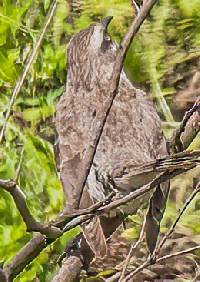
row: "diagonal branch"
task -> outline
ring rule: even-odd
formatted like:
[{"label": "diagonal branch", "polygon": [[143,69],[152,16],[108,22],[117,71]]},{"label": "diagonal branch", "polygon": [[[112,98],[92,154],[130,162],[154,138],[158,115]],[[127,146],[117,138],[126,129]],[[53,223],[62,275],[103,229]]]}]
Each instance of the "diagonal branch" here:
[{"label": "diagonal branch", "polygon": [[16,255],[7,265],[5,265],[3,269],[5,274],[8,279],[8,281],[13,281],[13,280],[27,265],[37,257],[44,248],[49,244],[43,235],[39,234],[31,239]]},{"label": "diagonal branch", "polygon": [[[178,215],[166,234],[165,234],[163,238],[158,245],[155,250],[153,254],[146,259],[146,261],[132,272],[125,277],[125,278],[119,281],[124,282],[129,281],[129,279],[136,275],[139,272],[151,265],[157,263],[161,262],[166,259],[171,257],[176,256],[180,254],[184,254],[190,252],[191,252],[195,249],[200,247],[199,246],[185,250],[182,251],[174,254],[170,254],[166,256],[158,258],[157,257],[167,239],[168,239],[173,232],[177,224],[181,218],[183,214],[189,205],[195,197],[200,191],[200,182],[199,182],[191,195],[186,201]],[[114,275],[114,279],[116,276],[119,277],[121,272]],[[123,270],[122,269],[122,273],[121,276],[123,274]]]},{"label": "diagonal branch", "polygon": [[80,176],[79,187],[76,187],[77,191],[79,191],[79,199],[77,199],[77,208],[78,208],[84,187],[92,165],[93,161],[97,148],[99,142],[108,116],[110,112],[112,105],[116,95],[117,95],[120,76],[126,54],[134,37],[137,33],[140,27],[155,4],[158,0],[149,0],[143,6],[138,14],[133,21],[123,39],[119,48],[115,63],[111,80],[110,89],[107,89],[108,95],[107,93],[108,98],[105,102],[102,110],[102,114],[97,123],[97,131],[96,135],[92,141],[89,145],[85,153],[85,160],[83,165],[83,169]]},{"label": "diagonal branch", "polygon": [[200,245],[197,245],[197,246],[183,250],[184,251],[181,251],[167,255],[161,257],[154,261],[153,262],[150,258],[146,261],[140,266],[133,271],[129,273],[123,281],[124,282],[132,281],[131,279],[138,273],[144,269],[154,264],[163,262],[174,257],[175,257],[192,253],[193,252],[200,249]]},{"label": "diagonal branch", "polygon": [[186,210],[189,205],[200,191],[200,182],[199,182],[194,190],[188,199],[187,198],[183,206],[178,215],[174,221],[174,222],[164,236],[161,241],[156,248],[154,252],[153,257],[157,255],[160,251],[167,239],[170,237],[174,230],[177,224],[180,220],[183,214]]},{"label": "diagonal branch", "polygon": [[2,143],[7,125],[9,119],[11,114],[12,108],[19,93],[21,89],[25,79],[37,55],[43,39],[47,29],[51,21],[56,9],[57,3],[57,2],[58,1],[54,0],[50,8],[46,18],[46,21],[42,30],[36,42],[35,46],[30,55],[28,59],[22,74],[18,81],[17,81],[11,97],[7,112],[6,113],[5,119],[0,133],[0,144]]},{"label": "diagonal branch", "polygon": [[[200,98],[198,98],[190,110],[186,112],[180,125],[174,132],[172,136],[168,141],[169,147],[169,151],[173,153],[177,152],[181,152],[185,150],[186,150],[198,133],[200,128]],[[154,257],[158,254],[165,242],[169,237],[170,236],[187,207],[194,198],[199,191],[199,185],[198,185],[191,195],[186,201],[182,209],[171,227],[162,240],[158,245],[155,250],[152,256],[154,260],[156,258]],[[130,260],[131,253],[131,249],[130,252],[127,258],[121,273],[120,281],[123,281],[123,277],[125,276],[125,272]]]},{"label": "diagonal branch", "polygon": [[[36,231],[42,233],[39,235],[32,239],[17,255],[18,259],[14,258],[6,267],[6,270],[11,276],[16,275],[25,267],[25,265],[35,258],[45,247],[59,237],[65,232],[98,215],[105,213],[135,199],[153,189],[158,185],[163,182],[196,166],[200,153],[199,151],[173,155],[172,160],[176,155],[176,160],[179,160],[180,168],[170,171],[166,167],[166,171],[161,175],[146,185],[132,192],[123,198],[113,199],[114,194],[112,193],[105,199],[84,210],[80,210],[71,215],[67,214],[65,210],[47,225],[43,225],[35,221],[27,206],[25,197],[18,185],[14,181],[8,180],[0,180],[0,186],[5,190],[11,194],[22,217],[27,227],[27,231]],[[41,234],[45,235],[52,240],[47,240]],[[169,162],[168,156],[165,162]]]},{"label": "diagonal branch", "polygon": [[200,128],[200,98],[198,98],[191,109],[186,112],[181,122],[179,127],[175,130],[169,142],[170,151],[175,152],[180,152],[186,149],[191,143],[198,133]]},{"label": "diagonal branch", "polygon": [[123,262],[123,265],[119,280],[119,282],[122,282],[126,274],[126,271],[130,262],[132,254],[133,254],[134,250],[136,250],[136,249],[139,245],[140,244],[141,244],[144,238],[145,228],[146,222],[144,218],[142,228],[140,232],[139,238],[138,239],[134,244],[132,243],[128,254],[126,258]]},{"label": "diagonal branch", "polygon": [[16,205],[16,206],[20,213],[27,228],[27,231],[30,232],[35,231],[45,235],[49,238],[56,238],[62,234],[61,230],[53,226],[45,225],[43,225],[36,221],[33,216],[32,216],[26,203],[26,199],[25,196],[20,188],[16,183],[16,182],[9,180],[0,180],[0,187],[10,193]]},{"label": "diagonal branch", "polygon": [[[148,184],[120,199],[118,199],[112,202],[108,202],[108,204],[102,203],[101,207],[94,206],[93,211],[92,208],[88,214],[89,210],[83,211],[83,214],[79,214],[73,217],[64,218],[62,213],[56,219],[49,223],[49,226],[54,225],[52,226],[62,228],[62,233],[67,231],[94,217],[95,215],[99,215],[107,212],[135,199],[153,189],[159,184],[175,176],[184,172],[189,169],[180,169],[169,173],[165,173]],[[29,241],[19,252],[12,260],[11,262],[7,264],[4,268],[6,272],[8,277],[14,277],[20,273],[28,263],[30,263],[34,258],[38,256],[41,251],[49,244],[53,242],[56,238],[60,237],[61,233],[60,235],[58,231],[57,237],[54,237],[47,241],[43,235],[38,235]],[[13,189],[13,183],[8,182],[0,180],[0,182],[7,186],[11,190],[10,185]],[[66,225],[66,221],[68,222]]]}]

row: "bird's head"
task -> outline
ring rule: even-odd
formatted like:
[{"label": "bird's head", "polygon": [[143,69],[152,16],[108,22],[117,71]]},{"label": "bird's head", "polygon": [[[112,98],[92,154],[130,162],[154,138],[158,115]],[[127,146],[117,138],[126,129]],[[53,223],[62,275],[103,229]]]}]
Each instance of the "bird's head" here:
[{"label": "bird's head", "polygon": [[109,16],[104,18],[100,21],[79,32],[79,33],[72,37],[68,49],[68,56],[72,55],[72,52],[77,53],[84,53],[89,51],[91,56],[93,52],[93,54],[96,55],[102,52],[106,52],[107,51],[112,47],[113,43],[110,38],[107,31],[108,26],[111,21],[113,17]]},{"label": "bird's head", "polygon": [[108,26],[112,19],[112,17],[105,17],[100,21],[90,26],[86,29],[81,31],[73,37],[70,41],[67,52],[68,65],[69,69],[73,75],[70,75],[70,80],[75,79],[77,82],[77,79],[88,80],[84,82],[88,84],[93,81],[92,80],[91,73],[100,79],[101,74],[105,72],[109,74],[109,69],[111,70],[114,60],[115,62],[116,50],[117,50],[116,45],[111,39],[107,31]]},{"label": "bird's head", "polygon": [[107,31],[108,26],[111,21],[113,17],[109,16],[110,17],[103,18],[102,20],[91,27],[91,35],[88,48],[95,53],[99,54],[100,56],[100,53],[105,53],[105,52],[110,50],[114,46],[112,46],[113,44]]}]

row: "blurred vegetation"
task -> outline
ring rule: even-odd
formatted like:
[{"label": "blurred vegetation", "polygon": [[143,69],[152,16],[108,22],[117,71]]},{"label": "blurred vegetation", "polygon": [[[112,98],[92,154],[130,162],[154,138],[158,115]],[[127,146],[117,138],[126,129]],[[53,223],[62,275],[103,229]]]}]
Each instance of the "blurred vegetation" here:
[{"label": "blurred vegetation", "polygon": [[[15,178],[17,167],[21,161],[19,183],[26,195],[29,206],[34,216],[42,222],[48,221],[63,208],[63,199],[62,188],[56,173],[53,145],[54,141],[54,134],[52,123],[57,99],[64,90],[67,69],[66,60],[66,47],[69,40],[72,35],[102,17],[110,15],[115,16],[108,30],[115,40],[120,41],[133,17],[134,13],[129,0],[85,0],[75,1],[59,0],[56,13],[46,34],[38,55],[14,105],[5,136],[5,140],[0,149],[0,179]],[[187,94],[183,91],[189,88],[193,76],[199,71],[200,39],[200,0],[161,0],[153,10],[134,41],[126,58],[125,69],[133,83],[149,92],[156,105],[163,122],[164,131],[168,137],[180,120],[184,112],[191,104],[198,94],[198,82],[195,86],[196,92]],[[44,21],[51,2],[50,0],[16,0],[2,0],[0,8],[0,125],[2,125],[12,91],[18,78],[27,62],[27,58],[33,48]],[[25,226],[10,196],[0,189],[0,262],[5,263],[10,260],[29,239],[32,235],[26,233]],[[42,252],[15,281],[32,281],[36,277],[43,281],[49,281],[57,267],[56,262],[66,243],[78,230],[73,230]],[[169,223],[170,219],[175,217],[176,210],[190,192],[193,176],[198,177],[199,172],[195,171],[173,181],[171,197],[166,214],[163,229],[166,230],[165,225]],[[178,226],[178,232],[192,236],[200,233],[200,225],[199,198],[192,205]],[[137,223],[126,234],[131,238],[136,238],[139,229]],[[199,148],[199,138],[193,143],[193,148]]]}]

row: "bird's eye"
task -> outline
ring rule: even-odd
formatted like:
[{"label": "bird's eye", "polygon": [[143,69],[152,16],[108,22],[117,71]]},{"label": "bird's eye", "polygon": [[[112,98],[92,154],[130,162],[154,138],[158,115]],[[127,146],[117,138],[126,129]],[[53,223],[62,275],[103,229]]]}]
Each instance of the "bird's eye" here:
[{"label": "bird's eye", "polygon": [[107,51],[111,43],[111,40],[109,36],[107,35],[105,35],[103,39],[103,41],[101,45],[101,49],[103,53],[104,51],[105,53],[106,49]]},{"label": "bird's eye", "polygon": [[104,41],[105,40],[110,42],[111,41],[109,36],[107,35],[105,35],[104,37]]}]

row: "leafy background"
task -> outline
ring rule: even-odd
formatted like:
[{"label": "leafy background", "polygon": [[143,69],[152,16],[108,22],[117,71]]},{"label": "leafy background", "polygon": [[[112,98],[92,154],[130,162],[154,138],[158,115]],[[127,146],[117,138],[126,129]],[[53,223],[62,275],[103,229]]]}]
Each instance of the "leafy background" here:
[{"label": "leafy background", "polygon": [[[63,205],[62,187],[56,173],[53,144],[54,144],[53,118],[57,99],[63,92],[66,78],[67,67],[66,58],[66,46],[71,36],[75,33],[104,16],[113,15],[114,17],[109,29],[111,35],[116,41],[120,41],[133,17],[134,13],[129,0],[85,0],[75,1],[59,0],[56,13],[46,34],[38,55],[14,105],[7,129],[4,143],[0,146],[0,178],[6,179],[15,178],[17,168],[21,162],[19,183],[26,195],[28,204],[34,216],[42,222],[48,221],[62,209]],[[196,0],[162,0],[153,10],[131,46],[125,62],[125,69],[133,83],[147,91],[154,100],[161,118],[165,134],[169,136],[180,120],[185,112],[199,94],[199,89],[200,21],[200,2]],[[46,15],[50,5],[50,0],[41,1],[23,0],[2,0],[0,8],[0,125],[2,125],[12,91],[18,78],[27,62],[27,58],[34,45],[45,20]],[[11,198],[7,193],[0,189],[0,260],[2,264],[8,262],[31,237],[31,234],[26,233],[25,226]],[[41,253],[14,281],[23,281],[49,281],[58,267],[56,262],[67,242],[79,230],[72,230]],[[171,218],[174,218],[177,210],[191,191],[192,183],[194,177],[198,178],[199,174],[197,169],[183,177],[175,179],[172,184],[172,191],[162,229],[164,232]],[[190,207],[178,226],[177,232],[199,242],[200,222],[199,199],[197,198]],[[131,228],[124,235],[133,238],[137,236],[139,228],[133,223]],[[197,137],[190,148],[199,148],[200,139]]]}]

